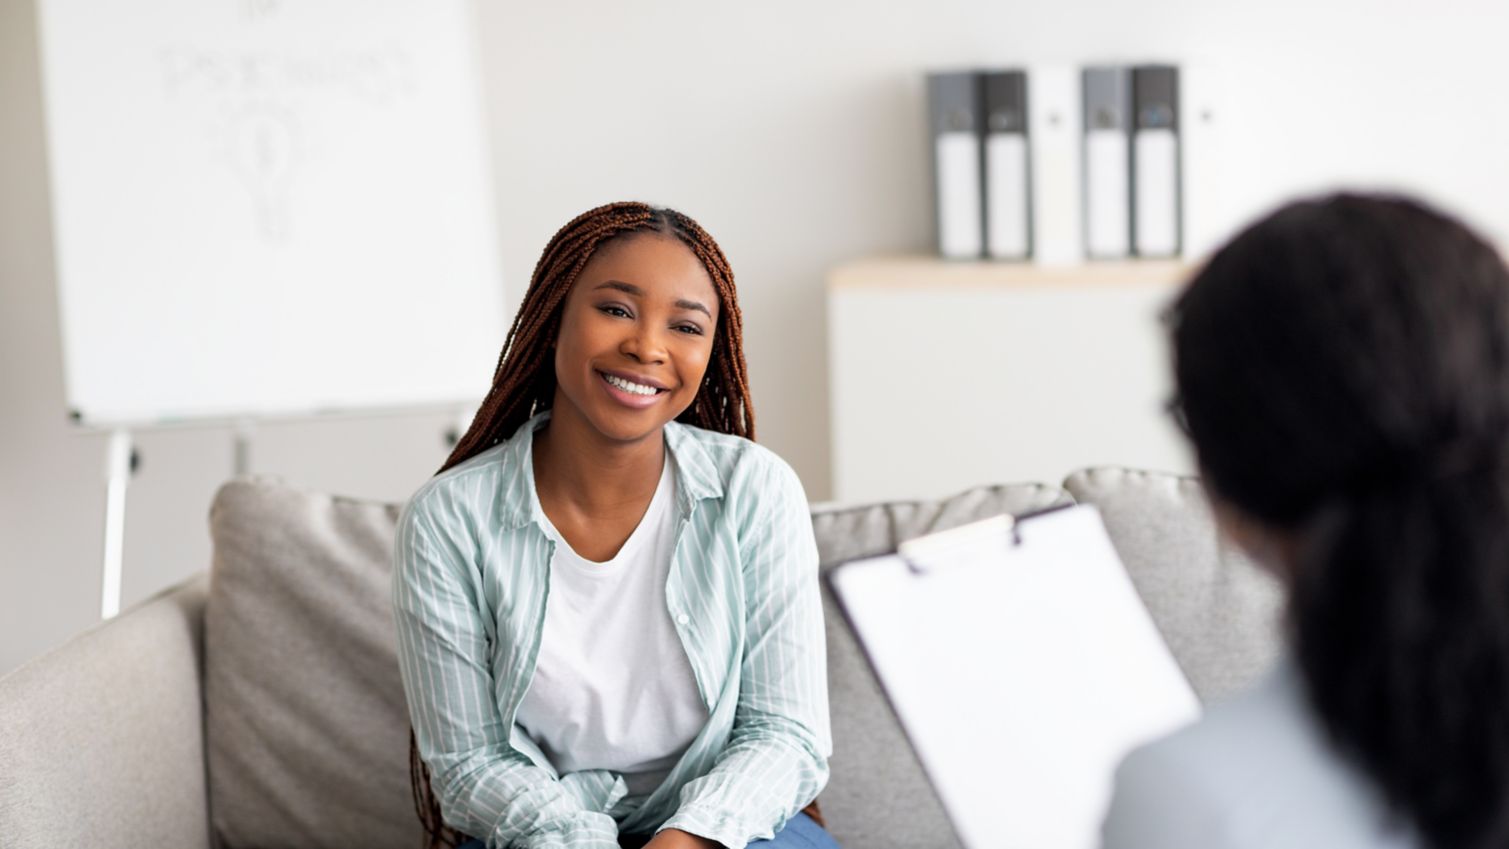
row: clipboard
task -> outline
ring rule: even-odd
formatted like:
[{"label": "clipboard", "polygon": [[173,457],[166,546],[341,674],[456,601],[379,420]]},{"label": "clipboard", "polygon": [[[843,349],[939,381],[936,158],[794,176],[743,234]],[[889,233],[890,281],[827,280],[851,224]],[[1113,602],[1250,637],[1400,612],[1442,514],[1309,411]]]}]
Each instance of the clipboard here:
[{"label": "clipboard", "polygon": [[1018,517],[1000,516],[902,544],[897,554],[848,562],[834,568],[824,577],[965,849],[1093,849],[1100,845],[1100,826],[1109,800],[1115,767],[1128,751],[1199,718],[1199,703],[1138,596],[1093,505],[1059,507]]}]

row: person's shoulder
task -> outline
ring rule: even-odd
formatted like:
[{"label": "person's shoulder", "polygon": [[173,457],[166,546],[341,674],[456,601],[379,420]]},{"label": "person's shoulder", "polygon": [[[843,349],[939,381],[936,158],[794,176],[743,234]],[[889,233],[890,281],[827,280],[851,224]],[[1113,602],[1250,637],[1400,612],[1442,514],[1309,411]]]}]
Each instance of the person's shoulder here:
[{"label": "person's shoulder", "polygon": [[1233,776],[1241,776],[1272,763],[1274,756],[1292,756],[1298,739],[1304,736],[1302,706],[1292,703],[1282,672],[1274,672],[1252,689],[1213,706],[1197,721],[1133,752],[1123,763],[1122,772],[1133,778],[1187,778],[1209,786],[1218,786]]},{"label": "person's shoulder", "polygon": [[489,500],[497,493],[499,480],[506,472],[506,453],[509,443],[505,441],[482,451],[462,462],[430,478],[411,495],[404,509],[405,516],[423,516],[427,517],[454,516],[477,508],[485,498]]},{"label": "person's shoulder", "polygon": [[672,422],[666,426],[671,429],[672,451],[681,446],[683,454],[692,454],[707,461],[725,488],[740,483],[751,483],[764,479],[796,480],[795,472],[786,461],[773,451],[744,437],[708,430],[684,423]]},{"label": "person's shoulder", "polygon": [[1239,845],[1232,842],[1232,827],[1228,813],[1229,805],[1222,800],[1219,787],[1210,782],[1209,763],[1199,758],[1189,759],[1190,748],[1174,744],[1173,738],[1165,738],[1135,750],[1123,759],[1116,771],[1111,801],[1102,825],[1102,849],[1140,849],[1151,846],[1168,849],[1225,849]]},{"label": "person's shoulder", "polygon": [[1253,786],[1254,772],[1261,772],[1264,760],[1253,758],[1254,748],[1265,744],[1260,739],[1274,733],[1263,693],[1254,690],[1214,707],[1196,722],[1134,750],[1123,759],[1115,773],[1112,802],[1104,824],[1104,847],[1114,849],[1156,845],[1169,849],[1201,847],[1246,847],[1240,822],[1244,806],[1263,803],[1251,793],[1266,786],[1262,781]]},{"label": "person's shoulder", "polygon": [[758,454],[762,452],[774,456],[771,452],[749,439],[741,436],[707,429],[683,422],[671,421],[665,426],[672,443],[691,444],[723,460],[732,461],[749,454]]},{"label": "person's shoulder", "polygon": [[1201,720],[1128,755],[1116,772],[1115,799],[1106,829],[1133,832],[1144,826],[1155,829],[1159,811],[1224,837],[1205,846],[1325,845],[1337,849],[1414,845],[1390,828],[1369,782],[1335,753],[1308,704],[1296,671],[1284,661],[1262,681],[1249,691],[1211,708]]}]

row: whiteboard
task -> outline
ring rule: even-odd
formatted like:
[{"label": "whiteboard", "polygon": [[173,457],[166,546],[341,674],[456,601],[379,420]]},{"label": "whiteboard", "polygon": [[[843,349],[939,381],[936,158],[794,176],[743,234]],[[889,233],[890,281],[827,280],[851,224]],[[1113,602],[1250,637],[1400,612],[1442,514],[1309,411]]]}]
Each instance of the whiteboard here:
[{"label": "whiteboard", "polygon": [[461,0],[159,0],[128,3],[40,0],[39,17],[67,401],[84,424],[121,424],[453,404],[474,401],[486,392],[505,330],[490,179],[468,8]]}]

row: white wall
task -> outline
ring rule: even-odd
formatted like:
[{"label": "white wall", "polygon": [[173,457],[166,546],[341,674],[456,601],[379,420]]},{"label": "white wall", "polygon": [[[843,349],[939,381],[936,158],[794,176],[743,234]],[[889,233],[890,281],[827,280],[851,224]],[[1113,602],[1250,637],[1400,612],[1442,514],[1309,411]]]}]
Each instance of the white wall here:
[{"label": "white wall", "polygon": [[1433,5],[1355,0],[1145,0],[1141,2],[942,0],[710,3],[688,1],[632,4],[483,4],[479,16],[491,111],[508,278],[522,279],[553,229],[577,211],[604,200],[633,196],[677,205],[704,222],[731,255],[748,316],[746,334],[762,438],[793,462],[816,497],[828,492],[827,411],[823,355],[824,271],[838,261],[870,253],[925,249],[931,232],[919,69],[977,64],[1160,58],[1202,63],[1220,71],[1226,106],[1221,115],[1224,171],[1215,217],[1221,232],[1289,194],[1344,182],[1409,186],[1441,196],[1507,238],[1509,213],[1499,194],[1509,187],[1509,106],[1498,102],[1498,35],[1509,30],[1509,6],[1448,0]]},{"label": "white wall", "polygon": [[[1509,5],[1488,2],[1375,0],[1151,0],[1142,2],[934,0],[726,3],[652,0],[641,3],[478,3],[478,24],[495,156],[506,285],[515,299],[543,243],[560,224],[590,205],[622,197],[672,204],[698,218],[724,244],[740,281],[760,436],[797,467],[814,499],[829,492],[823,281],[825,268],[858,255],[925,249],[930,239],[920,74],[922,68],[1049,60],[1162,59],[1215,62],[1225,71],[1223,226],[1230,226],[1283,196],[1344,181],[1395,184],[1427,190],[1509,242],[1509,206],[1499,201],[1509,184],[1509,108],[1498,95],[1500,35],[1509,31]],[[70,434],[65,426],[36,60],[34,0],[0,0],[0,438],[0,674],[90,624],[95,613],[102,504],[102,438]],[[208,563],[204,517],[210,493],[231,468],[229,434],[220,428],[153,434],[142,439],[144,465],[130,493],[125,601],[137,600]],[[400,499],[440,461],[443,416],[409,416],[377,420],[275,426],[258,441],[255,467],[302,483],[370,497]]]}]

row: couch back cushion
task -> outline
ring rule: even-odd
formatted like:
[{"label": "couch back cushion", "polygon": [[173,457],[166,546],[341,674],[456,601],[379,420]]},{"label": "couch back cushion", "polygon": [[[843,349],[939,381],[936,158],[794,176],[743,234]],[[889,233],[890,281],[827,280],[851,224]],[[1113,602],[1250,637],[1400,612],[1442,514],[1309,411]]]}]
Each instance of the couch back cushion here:
[{"label": "couch back cushion", "polygon": [[1098,507],[1113,544],[1175,658],[1203,702],[1216,701],[1247,688],[1269,667],[1278,651],[1277,622],[1281,601],[1279,582],[1218,537],[1203,489],[1196,478],[1112,467],[1099,467],[1074,472],[1063,484],[1076,501]]},{"label": "couch back cushion", "polygon": [[[855,640],[825,583],[823,589],[834,747],[829,785],[820,798],[831,831],[842,846],[881,849],[908,847],[957,847],[952,830]],[[844,561],[892,552],[902,541],[1002,513],[1021,513],[1070,502],[1067,493],[1055,487],[1026,484],[977,488],[947,499],[815,509],[813,519],[823,572]]]},{"label": "couch back cushion", "polygon": [[416,849],[422,837],[409,791],[407,714],[397,663],[389,593],[389,562],[398,507],[300,491],[271,481],[254,479],[228,483],[217,493],[210,513],[214,555],[206,614],[205,724],[211,816],[213,830],[225,847],[362,847],[366,849]]},{"label": "couch back cushion", "polygon": [[[206,614],[205,716],[212,825],[226,849],[245,847],[348,847],[414,849],[421,839],[407,781],[408,721],[397,663],[389,594],[389,562],[398,505],[358,501],[298,490],[268,479],[229,482],[216,496],[211,512],[214,559]],[[831,828],[843,845],[876,849],[955,846],[946,820],[856,644],[825,586],[831,708],[835,746],[830,783],[821,800]],[[812,516],[823,570],[847,560],[889,552],[903,540],[1000,513],[1020,513],[1070,501],[1060,488],[1026,484],[979,488],[945,500],[817,509]]]}]

